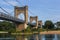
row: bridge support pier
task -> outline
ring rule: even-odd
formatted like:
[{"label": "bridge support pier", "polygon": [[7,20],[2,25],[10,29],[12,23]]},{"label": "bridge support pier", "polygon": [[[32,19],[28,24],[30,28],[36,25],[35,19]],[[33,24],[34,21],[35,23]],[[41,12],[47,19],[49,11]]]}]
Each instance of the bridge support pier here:
[{"label": "bridge support pier", "polygon": [[16,31],[21,31],[27,28],[27,24],[25,23],[21,24],[17,24],[16,27]]},{"label": "bridge support pier", "polygon": [[26,29],[28,21],[28,6],[20,7],[15,6],[15,14],[14,15],[17,19],[18,17],[18,15],[22,13],[23,15],[24,13],[24,20],[25,18],[24,23],[20,24],[22,23],[18,24],[17,23],[16,30],[20,31]]},{"label": "bridge support pier", "polygon": [[31,15],[30,18],[30,22],[31,24],[33,20],[34,21],[35,19],[36,23],[35,27],[32,27],[37,29],[38,27],[38,16],[32,17]]}]

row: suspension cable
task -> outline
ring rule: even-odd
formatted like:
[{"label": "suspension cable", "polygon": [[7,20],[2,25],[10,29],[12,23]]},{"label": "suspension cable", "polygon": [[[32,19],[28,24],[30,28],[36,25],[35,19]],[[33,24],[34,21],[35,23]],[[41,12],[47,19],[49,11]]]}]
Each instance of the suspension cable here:
[{"label": "suspension cable", "polygon": [[1,7],[0,7],[4,12],[8,13],[10,12],[8,12],[4,9]]},{"label": "suspension cable", "polygon": [[17,0],[15,1],[17,2],[23,6],[23,4]]},{"label": "suspension cable", "polygon": [[[19,4],[24,5],[22,3],[17,0],[16,0]],[[29,9],[28,10],[32,15],[36,15],[29,10]]]},{"label": "suspension cable", "polygon": [[14,7],[14,6],[5,0],[3,1],[5,2]]}]

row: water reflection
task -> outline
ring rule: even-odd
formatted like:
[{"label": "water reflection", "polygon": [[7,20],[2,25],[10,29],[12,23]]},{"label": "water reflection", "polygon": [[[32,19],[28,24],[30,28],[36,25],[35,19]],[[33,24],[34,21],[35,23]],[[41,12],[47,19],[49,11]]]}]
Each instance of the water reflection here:
[{"label": "water reflection", "polygon": [[39,40],[38,35],[32,35],[30,36],[29,36],[28,40]]},{"label": "water reflection", "polygon": [[15,40],[16,37],[9,34],[0,34],[0,40]]},{"label": "water reflection", "polygon": [[27,37],[23,36],[16,36],[16,40],[28,40]]},{"label": "water reflection", "polygon": [[15,34],[15,36],[8,34],[0,34],[0,40],[60,40],[60,35],[55,35],[57,34],[52,35],[54,34],[50,34],[48,35],[49,34],[45,35],[35,34],[31,35],[23,36],[25,35],[20,36],[16,36]]},{"label": "water reflection", "polygon": [[60,35],[55,35],[57,36],[57,40],[60,40]]},{"label": "water reflection", "polygon": [[34,34],[33,35],[25,36],[16,36],[16,40],[42,40],[44,36],[45,35],[36,34],[38,35]]},{"label": "water reflection", "polygon": [[55,35],[51,34],[47,35],[49,34],[45,35],[44,39],[45,37],[45,40],[53,40],[55,37]]},{"label": "water reflection", "polygon": [[18,39],[16,40],[60,40],[60,35],[56,35],[55,33],[55,35],[51,34],[47,35],[43,35],[37,34],[39,35],[33,34],[35,35],[26,36],[28,37],[23,36],[19,36],[15,37]]}]

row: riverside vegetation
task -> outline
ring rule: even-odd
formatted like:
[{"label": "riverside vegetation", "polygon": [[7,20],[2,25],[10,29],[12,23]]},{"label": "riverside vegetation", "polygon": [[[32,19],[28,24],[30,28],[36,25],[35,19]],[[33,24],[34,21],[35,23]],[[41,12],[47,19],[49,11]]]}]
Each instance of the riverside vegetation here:
[{"label": "riverside vegetation", "polygon": [[31,33],[44,31],[48,30],[46,31],[56,30],[60,30],[60,28],[55,28],[53,22],[49,20],[47,20],[42,27],[43,28],[38,27],[37,29],[30,29],[32,28],[29,24],[27,28],[27,29],[20,31],[16,31],[15,24],[11,22],[5,21],[0,21],[0,31],[6,31],[10,33]]}]

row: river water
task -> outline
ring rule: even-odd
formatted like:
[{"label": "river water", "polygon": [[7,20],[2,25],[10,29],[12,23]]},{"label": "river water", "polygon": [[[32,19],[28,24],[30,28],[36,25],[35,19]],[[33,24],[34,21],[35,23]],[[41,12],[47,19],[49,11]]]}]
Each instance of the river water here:
[{"label": "river water", "polygon": [[22,35],[18,36],[20,35],[16,35],[4,34],[0,34],[0,40],[60,40],[60,35],[58,34],[49,34],[43,35],[37,34],[29,35],[25,36],[27,35]]}]

